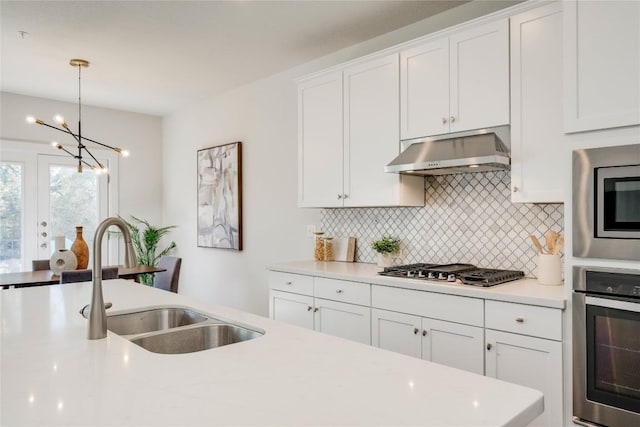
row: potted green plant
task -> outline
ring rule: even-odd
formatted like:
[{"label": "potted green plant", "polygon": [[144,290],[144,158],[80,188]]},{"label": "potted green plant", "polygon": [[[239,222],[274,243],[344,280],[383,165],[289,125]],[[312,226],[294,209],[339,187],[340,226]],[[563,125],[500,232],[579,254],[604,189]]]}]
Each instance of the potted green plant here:
[{"label": "potted green plant", "polygon": [[380,239],[376,241],[372,242],[371,246],[374,251],[378,253],[378,260],[377,265],[381,267],[387,267],[392,265],[393,259],[393,255],[400,253],[400,240],[398,239],[387,236],[385,236]]},{"label": "potted green plant", "polygon": [[[161,239],[173,229],[177,226],[158,227],[151,225],[148,221],[143,220],[131,215],[133,221],[129,222],[123,219],[130,231],[133,245],[139,265],[156,266],[160,258],[176,248],[176,244],[173,240],[167,246],[162,249],[157,249]],[[154,273],[140,275],[140,282],[149,286],[153,285]]]}]

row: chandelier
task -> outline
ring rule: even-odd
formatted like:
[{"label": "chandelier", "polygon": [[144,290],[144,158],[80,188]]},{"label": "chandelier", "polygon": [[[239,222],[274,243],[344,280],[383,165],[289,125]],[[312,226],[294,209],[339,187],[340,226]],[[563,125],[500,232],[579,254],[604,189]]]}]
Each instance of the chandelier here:
[{"label": "chandelier", "polygon": [[82,59],[71,59],[69,64],[74,67],[78,67],[78,129],[77,134],[71,131],[62,116],[56,115],[54,120],[60,127],[46,123],[42,120],[31,116],[27,116],[27,122],[42,125],[70,135],[74,138],[77,143],[77,155],[57,142],[52,142],[52,146],[63,151],[78,160],[77,172],[83,173],[83,165],[88,167],[93,170],[96,174],[102,174],[108,172],[107,168],[97,160],[84,143],[84,140],[112,150],[118,153],[124,157],[128,157],[129,152],[121,148],[108,145],[82,136],[81,125],[81,68],[89,66],[89,62]]}]

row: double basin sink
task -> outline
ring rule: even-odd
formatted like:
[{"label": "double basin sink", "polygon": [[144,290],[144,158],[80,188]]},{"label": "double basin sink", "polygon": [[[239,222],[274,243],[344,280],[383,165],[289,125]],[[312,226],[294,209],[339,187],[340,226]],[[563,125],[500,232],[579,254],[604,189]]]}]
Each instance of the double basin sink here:
[{"label": "double basin sink", "polygon": [[186,308],[174,307],[146,309],[128,313],[107,315],[107,329],[130,340],[130,341],[151,352],[165,354],[177,354],[197,352],[257,338],[263,335],[264,331],[258,329],[224,321],[215,318]]}]

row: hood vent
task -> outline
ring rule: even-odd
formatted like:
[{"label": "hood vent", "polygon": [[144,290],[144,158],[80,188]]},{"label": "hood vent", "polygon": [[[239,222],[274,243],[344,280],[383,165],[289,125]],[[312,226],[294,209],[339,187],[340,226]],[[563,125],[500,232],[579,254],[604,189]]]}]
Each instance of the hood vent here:
[{"label": "hood vent", "polygon": [[475,172],[484,172],[509,169],[510,165],[509,146],[509,126],[503,126],[494,128],[477,130],[468,132],[415,139],[402,141],[405,150],[384,168],[385,172],[415,175],[440,175]]}]

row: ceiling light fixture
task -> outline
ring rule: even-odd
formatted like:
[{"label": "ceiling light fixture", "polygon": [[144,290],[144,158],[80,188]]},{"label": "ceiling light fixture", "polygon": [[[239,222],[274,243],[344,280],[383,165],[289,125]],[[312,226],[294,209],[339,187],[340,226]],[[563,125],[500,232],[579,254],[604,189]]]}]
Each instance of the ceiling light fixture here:
[{"label": "ceiling light fixture", "polygon": [[[48,124],[43,121],[32,116],[27,117],[27,122],[42,125],[71,135],[77,141],[77,154],[73,153],[57,142],[52,142],[52,146],[65,152],[78,160],[78,172],[82,174],[84,165],[90,168],[97,174],[107,173],[107,168],[101,163],[97,159],[88,149],[82,141],[88,141],[112,150],[120,154],[124,157],[128,157],[129,152],[118,147],[114,147],[82,136],[81,127],[81,68],[89,66],[89,62],[82,59],[71,59],[69,64],[74,67],[78,67],[78,133],[73,133],[70,129],[62,116],[56,115],[54,119],[61,127]],[[95,162],[95,166],[86,155],[83,159],[83,151]]]}]

